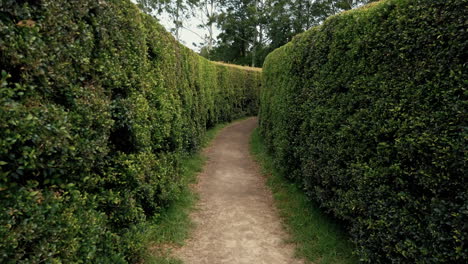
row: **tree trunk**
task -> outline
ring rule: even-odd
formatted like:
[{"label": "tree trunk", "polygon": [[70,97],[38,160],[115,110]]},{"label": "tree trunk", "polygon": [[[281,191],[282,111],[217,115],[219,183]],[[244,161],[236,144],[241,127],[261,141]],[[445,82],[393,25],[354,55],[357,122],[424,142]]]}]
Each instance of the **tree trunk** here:
[{"label": "tree trunk", "polygon": [[258,8],[258,0],[256,0],[255,3],[255,10],[254,17],[255,21],[254,28],[254,33],[252,49],[252,59],[251,66],[254,67],[255,67],[256,52],[257,46],[257,34],[258,36],[257,28],[258,18],[257,20]]}]

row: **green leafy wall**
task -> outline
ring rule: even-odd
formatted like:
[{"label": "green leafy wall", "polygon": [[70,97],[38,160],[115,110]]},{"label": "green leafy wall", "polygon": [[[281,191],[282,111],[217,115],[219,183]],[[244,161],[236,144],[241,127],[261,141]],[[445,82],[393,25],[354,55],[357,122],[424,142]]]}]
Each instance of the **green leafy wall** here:
[{"label": "green leafy wall", "polygon": [[361,260],[366,263],[468,263],[468,242],[467,121],[467,54],[468,34],[466,20],[468,16],[468,2],[464,0],[388,0],[337,15],[326,20],[323,24],[295,37],[292,42],[276,50],[267,57],[263,71],[263,86],[260,99],[260,130],[279,168],[292,179],[300,183],[312,199],[328,212],[347,223]]},{"label": "green leafy wall", "polygon": [[244,116],[257,114],[260,71],[216,64],[206,60],[178,43],[151,17],[142,13],[129,0],[38,0],[2,0],[0,7],[0,263],[121,263],[137,261],[142,249],[142,234],[146,220],[156,216],[175,199],[185,182],[181,177],[180,157],[198,151],[207,128],[221,122],[226,122]]}]

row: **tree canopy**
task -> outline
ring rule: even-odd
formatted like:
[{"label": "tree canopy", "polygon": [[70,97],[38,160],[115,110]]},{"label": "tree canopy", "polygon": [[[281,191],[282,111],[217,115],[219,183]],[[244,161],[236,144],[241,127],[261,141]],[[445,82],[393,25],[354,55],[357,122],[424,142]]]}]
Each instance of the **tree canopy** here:
[{"label": "tree canopy", "polygon": [[[289,42],[293,36],[305,31],[311,27],[319,24],[329,16],[351,9],[376,0],[177,0],[173,1],[167,0],[136,0],[144,10],[158,14],[165,13],[171,18],[173,26],[171,30],[175,37],[179,39],[180,28],[187,28],[184,23],[191,17],[198,16],[199,27],[207,33],[199,36],[202,40],[200,44],[200,54],[210,59],[245,65],[261,66],[267,54],[273,50]],[[216,37],[214,31],[216,27],[221,33]]]}]

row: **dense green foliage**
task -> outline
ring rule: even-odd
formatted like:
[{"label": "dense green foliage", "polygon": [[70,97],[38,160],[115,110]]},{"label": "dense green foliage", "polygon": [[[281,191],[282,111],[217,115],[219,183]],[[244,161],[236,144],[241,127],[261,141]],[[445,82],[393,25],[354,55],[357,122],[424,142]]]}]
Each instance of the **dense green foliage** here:
[{"label": "dense green foliage", "polygon": [[292,37],[324,21],[326,17],[336,14],[342,11],[351,9],[375,0],[209,0],[220,4],[216,14],[216,20],[220,33],[217,38],[219,43],[212,49],[203,49],[201,54],[213,60],[224,61],[237,64],[257,66],[262,66],[266,56],[272,51],[290,41]]},{"label": "dense green foliage", "polygon": [[255,158],[261,165],[263,174],[267,177],[267,185],[271,189],[275,202],[276,207],[289,234],[288,243],[292,243],[295,247],[295,255],[300,258],[307,260],[306,263],[329,264],[353,264],[358,263],[358,259],[353,254],[353,245],[350,240],[343,227],[336,221],[326,214],[315,204],[311,205],[310,199],[302,189],[299,184],[291,183],[275,166],[275,162],[272,156],[269,154],[263,139],[256,129],[253,133],[250,142],[251,152]]},{"label": "dense green foliage", "polygon": [[[161,16],[177,40],[184,36],[184,32],[198,37],[198,42],[187,43],[200,48],[200,55],[215,61],[221,61],[243,65],[259,66],[263,65],[264,60],[268,53],[290,41],[294,35],[301,33],[313,26],[321,23],[329,16],[347,10],[355,8],[367,3],[379,0],[135,0],[145,12]],[[219,29],[219,35],[215,31],[215,27]]]},{"label": "dense green foliage", "polygon": [[180,163],[183,156],[197,151],[202,143],[206,129],[217,123],[256,113],[260,71],[236,68],[210,62],[177,43],[152,17],[144,14],[128,0],[110,0],[106,1],[84,0],[69,1],[63,0],[4,0],[0,6],[0,214],[0,263],[120,263],[137,261],[142,249],[142,236],[146,221],[162,212],[177,197],[183,186]]},{"label": "dense green foliage", "polygon": [[311,198],[332,214],[348,223],[361,260],[367,263],[468,263],[468,241],[467,138],[467,54],[468,34],[466,23],[468,2],[464,0],[388,0],[332,17],[323,24],[300,35],[268,56],[264,66],[264,84],[260,101],[260,126],[262,134],[279,167],[293,179],[300,182]]}]

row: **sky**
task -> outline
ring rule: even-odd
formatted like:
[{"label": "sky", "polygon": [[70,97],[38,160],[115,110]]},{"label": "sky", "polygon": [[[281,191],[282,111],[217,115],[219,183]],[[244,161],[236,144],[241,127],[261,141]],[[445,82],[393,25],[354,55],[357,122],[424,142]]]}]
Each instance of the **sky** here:
[{"label": "sky", "polygon": [[[206,34],[204,30],[197,27],[200,23],[199,19],[192,18],[183,24],[187,29],[183,28],[179,30],[180,39],[181,43],[193,50],[199,52],[200,48],[193,45],[194,42],[198,44],[203,41],[198,35],[203,36]],[[169,33],[172,26],[170,18],[165,13],[161,15],[156,15],[160,22],[166,29]],[[219,30],[214,29],[215,36],[215,40],[218,33],[219,35]],[[135,3],[136,3],[136,0],[130,0]]]},{"label": "sky", "polygon": [[[193,50],[198,52],[200,49],[200,47],[195,47],[192,43],[198,44],[204,40],[199,37],[205,35],[206,33],[204,30],[197,27],[200,23],[199,19],[193,18],[189,19],[184,25],[184,26],[189,29],[181,28],[179,32],[180,38],[181,43]],[[170,20],[168,16],[163,14],[156,16],[160,21],[161,24],[170,32],[171,24]],[[214,29],[215,35],[219,34],[219,30]],[[216,35],[215,38],[216,40]]]}]

